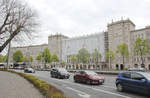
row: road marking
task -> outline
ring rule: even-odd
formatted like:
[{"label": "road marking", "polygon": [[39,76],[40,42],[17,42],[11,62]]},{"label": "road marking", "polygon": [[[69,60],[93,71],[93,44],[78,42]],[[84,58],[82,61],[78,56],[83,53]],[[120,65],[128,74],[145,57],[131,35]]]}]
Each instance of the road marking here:
[{"label": "road marking", "polygon": [[[86,86],[79,84],[74,83],[67,81],[60,80],[52,78],[48,78],[50,79],[63,82],[66,83],[67,83],[80,86],[91,89],[93,89],[93,90],[105,93],[110,94],[117,96],[118,96],[126,98],[130,98],[132,97],[122,95],[117,93],[115,93],[108,91],[100,89],[98,89],[91,87]],[[82,93],[82,94],[77,94],[80,96],[84,98],[88,98],[91,96],[88,97],[88,94],[87,94],[83,92]],[[73,89],[73,88],[68,87],[68,88],[73,90],[77,92],[80,92],[81,93],[81,91]],[[47,78],[46,76],[45,78]],[[106,85],[105,87],[107,87]],[[35,74],[35,76],[36,76],[36,75]],[[37,75],[37,77],[38,77],[38,76]],[[85,96],[84,97],[84,95],[85,95]]]},{"label": "road marking", "polygon": [[76,92],[78,93],[78,95],[84,98],[90,98],[90,95],[89,95],[84,92],[74,89],[70,87],[66,87],[66,88]]},{"label": "road marking", "polygon": [[132,98],[128,96],[126,96],[121,94],[115,93],[108,91],[100,89],[97,89],[93,87],[90,87],[79,84],[74,83],[67,81],[60,80],[51,78],[51,79],[62,82],[75,85],[80,86],[87,88],[92,89],[96,91],[97,91],[109,94],[122,97],[125,98]]},{"label": "road marking", "polygon": [[119,94],[108,91],[100,89],[92,88],[94,90],[99,91],[105,93],[114,95],[126,98],[132,98],[130,97]]},{"label": "road marking", "polygon": [[117,88],[111,86],[101,85],[103,87],[115,89]]},{"label": "road marking", "polygon": [[90,98],[90,95],[89,95],[77,94],[80,96],[84,98]]}]

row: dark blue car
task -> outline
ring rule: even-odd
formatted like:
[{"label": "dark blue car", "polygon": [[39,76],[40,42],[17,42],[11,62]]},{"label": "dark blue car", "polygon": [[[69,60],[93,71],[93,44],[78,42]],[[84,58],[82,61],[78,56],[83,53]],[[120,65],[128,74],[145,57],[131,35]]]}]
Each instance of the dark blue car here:
[{"label": "dark blue car", "polygon": [[134,72],[130,71],[128,72],[121,72],[118,76],[116,80],[116,84],[117,90],[121,92],[125,90],[129,90],[132,91],[146,94],[150,94],[150,73],[146,72]]}]

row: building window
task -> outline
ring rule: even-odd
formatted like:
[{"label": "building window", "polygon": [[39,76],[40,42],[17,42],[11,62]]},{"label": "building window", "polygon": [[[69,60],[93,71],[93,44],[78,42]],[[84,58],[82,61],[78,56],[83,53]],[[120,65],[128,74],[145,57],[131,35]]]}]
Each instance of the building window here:
[{"label": "building window", "polygon": [[134,58],[134,61],[136,61],[136,58]]},{"label": "building window", "polygon": [[141,38],[144,39],[143,33],[142,35],[141,33]]},{"label": "building window", "polygon": [[141,61],[140,60],[140,58],[137,58],[137,62]]}]

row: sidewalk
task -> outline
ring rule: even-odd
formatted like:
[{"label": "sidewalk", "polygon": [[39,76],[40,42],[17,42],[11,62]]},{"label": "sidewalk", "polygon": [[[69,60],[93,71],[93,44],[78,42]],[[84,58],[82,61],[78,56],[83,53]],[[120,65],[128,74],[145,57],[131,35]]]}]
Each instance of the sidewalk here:
[{"label": "sidewalk", "polygon": [[39,91],[31,84],[28,81],[21,77],[15,74],[7,72],[4,72],[0,71],[0,98],[43,98]]}]

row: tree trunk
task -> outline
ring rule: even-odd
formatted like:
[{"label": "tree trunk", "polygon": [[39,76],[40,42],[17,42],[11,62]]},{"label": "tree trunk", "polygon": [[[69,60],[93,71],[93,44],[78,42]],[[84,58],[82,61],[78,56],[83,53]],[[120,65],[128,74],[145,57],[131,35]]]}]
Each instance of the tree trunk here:
[{"label": "tree trunk", "polygon": [[45,61],[44,67],[46,70],[46,63]]},{"label": "tree trunk", "polygon": [[110,56],[110,70],[112,68],[111,63],[112,58]]},{"label": "tree trunk", "polygon": [[142,61],[141,67],[143,67],[144,63],[144,59],[142,55],[141,57],[141,61]]},{"label": "tree trunk", "polygon": [[123,57],[123,66],[124,64],[124,55]]},{"label": "tree trunk", "polygon": [[144,65],[144,60],[142,50],[141,53],[141,59],[142,63],[141,66]]}]

